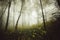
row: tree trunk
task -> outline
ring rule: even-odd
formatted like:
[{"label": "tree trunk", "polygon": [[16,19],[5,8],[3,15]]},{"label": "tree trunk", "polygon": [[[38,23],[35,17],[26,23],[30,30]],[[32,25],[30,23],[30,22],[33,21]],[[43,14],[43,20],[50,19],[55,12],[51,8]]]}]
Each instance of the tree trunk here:
[{"label": "tree trunk", "polygon": [[11,0],[9,0],[8,5],[9,3],[8,7],[8,11],[7,20],[5,28],[5,31],[7,31],[9,20],[10,9],[11,5]]}]

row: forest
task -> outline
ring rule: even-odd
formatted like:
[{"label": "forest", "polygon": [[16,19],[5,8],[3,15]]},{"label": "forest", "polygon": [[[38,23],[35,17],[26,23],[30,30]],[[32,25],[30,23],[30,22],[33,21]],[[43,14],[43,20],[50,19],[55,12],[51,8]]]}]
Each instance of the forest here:
[{"label": "forest", "polygon": [[0,40],[60,40],[60,0],[0,0]]}]

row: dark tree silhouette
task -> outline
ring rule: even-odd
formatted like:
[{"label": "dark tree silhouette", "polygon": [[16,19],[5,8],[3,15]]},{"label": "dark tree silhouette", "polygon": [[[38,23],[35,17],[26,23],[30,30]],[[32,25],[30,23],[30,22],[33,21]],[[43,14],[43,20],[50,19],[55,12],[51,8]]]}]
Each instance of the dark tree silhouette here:
[{"label": "dark tree silhouette", "polygon": [[0,29],[2,29],[2,24],[3,26],[2,22],[3,24],[2,20],[3,22],[3,18],[2,18],[4,14],[7,7],[4,8],[6,9],[2,8],[3,9],[5,10],[3,10],[2,10],[0,18]]},{"label": "dark tree silhouette", "polygon": [[9,18],[10,10],[11,4],[11,0],[9,0],[8,5],[9,3],[8,8],[8,12],[7,19],[6,23],[5,30],[6,31],[8,27]]},{"label": "dark tree silhouette", "polygon": [[48,40],[48,32],[46,27],[45,18],[43,10],[42,0],[40,0],[41,10],[42,11],[43,23],[44,26],[43,26],[46,32],[45,40]]},{"label": "dark tree silhouette", "polygon": [[56,0],[59,6],[60,8],[60,0]]},{"label": "dark tree silhouette", "polygon": [[40,3],[42,12],[43,22],[45,30],[46,30],[46,27],[45,18],[43,10],[42,0],[40,0]]},{"label": "dark tree silhouette", "polygon": [[22,3],[20,13],[16,23],[15,30],[16,32],[17,30],[17,28],[18,22],[21,16],[22,9],[24,4],[24,0],[21,0]]}]

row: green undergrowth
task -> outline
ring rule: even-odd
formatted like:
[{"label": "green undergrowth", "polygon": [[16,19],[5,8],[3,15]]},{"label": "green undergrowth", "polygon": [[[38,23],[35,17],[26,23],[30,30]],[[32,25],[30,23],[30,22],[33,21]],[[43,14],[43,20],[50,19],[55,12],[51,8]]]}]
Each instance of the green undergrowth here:
[{"label": "green undergrowth", "polygon": [[[13,29],[13,27],[8,29],[6,35],[8,35],[8,37],[12,37],[13,40],[13,37],[18,36],[18,39],[21,40],[19,39],[23,40],[21,39],[26,40],[44,40],[44,38],[47,32],[47,29],[46,31],[43,25],[43,23],[39,24],[41,25],[32,25],[32,27],[30,28],[23,28],[25,27],[21,28],[17,28],[19,29],[17,30],[16,32],[14,27]],[[50,26],[51,26],[53,21],[48,21],[50,22],[46,22],[46,28]]]}]

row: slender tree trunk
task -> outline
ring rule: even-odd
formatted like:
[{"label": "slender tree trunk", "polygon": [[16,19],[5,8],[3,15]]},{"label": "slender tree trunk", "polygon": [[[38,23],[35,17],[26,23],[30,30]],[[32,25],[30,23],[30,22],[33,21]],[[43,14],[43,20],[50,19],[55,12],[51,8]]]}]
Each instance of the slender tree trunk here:
[{"label": "slender tree trunk", "polygon": [[22,3],[20,13],[16,23],[15,30],[16,32],[17,30],[18,22],[21,16],[22,9],[23,7],[23,2],[25,1],[21,0]]},{"label": "slender tree trunk", "polygon": [[8,10],[7,21],[6,22],[5,31],[7,31],[9,19],[10,10],[11,4],[11,0],[9,0],[8,5],[9,3]]},{"label": "slender tree trunk", "polygon": [[40,0],[40,2],[42,13],[43,20],[44,28],[46,32],[45,40],[48,40],[48,32],[46,28],[45,18],[43,10],[42,0]]},{"label": "slender tree trunk", "polygon": [[42,0],[40,0],[40,3],[42,12],[43,22],[45,30],[46,30],[45,18],[43,10]]},{"label": "slender tree trunk", "polygon": [[[3,18],[2,18],[4,14],[7,7],[5,8],[6,9],[2,8],[2,12],[0,13],[2,13],[0,17],[0,28],[1,30],[3,23],[2,25],[3,21]],[[4,10],[3,11],[3,9],[4,9]]]}]

